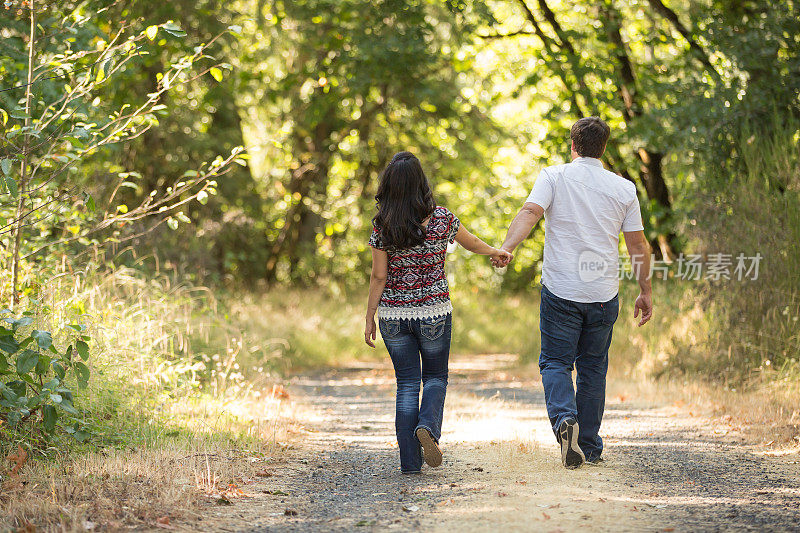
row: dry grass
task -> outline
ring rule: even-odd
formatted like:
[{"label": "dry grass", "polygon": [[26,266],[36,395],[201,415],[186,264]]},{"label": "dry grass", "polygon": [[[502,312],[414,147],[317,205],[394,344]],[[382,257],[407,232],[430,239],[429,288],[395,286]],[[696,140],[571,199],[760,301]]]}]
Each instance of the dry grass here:
[{"label": "dry grass", "polygon": [[147,277],[125,267],[103,275],[64,272],[43,285],[28,306],[37,309],[37,326],[57,332],[65,323],[87,323],[92,336],[89,387],[75,398],[94,434],[89,445],[79,445],[66,436],[58,436],[48,443],[32,444],[24,436],[4,431],[0,447],[4,455],[15,452],[20,443],[30,455],[16,475],[10,475],[10,463],[2,464],[0,531],[29,526],[46,531],[76,531],[165,525],[176,520],[192,520],[200,506],[223,497],[237,497],[237,487],[252,478],[265,462],[278,458],[295,420],[277,376],[256,372],[246,381],[241,370],[242,334],[229,324],[211,292],[180,283],[167,276]]},{"label": "dry grass", "polygon": [[609,382],[608,397],[610,401],[639,402],[655,405],[667,405],[692,414],[708,416],[716,420],[722,431],[740,431],[746,443],[759,446],[764,451],[787,453],[800,451],[800,392],[784,386],[779,382],[767,381],[757,386],[752,384],[749,389],[739,390],[711,382],[663,378],[659,380],[642,380],[614,379]]},{"label": "dry grass", "polygon": [[253,481],[269,462],[278,459],[296,421],[292,408],[283,399],[268,397],[257,398],[252,397],[225,403],[205,402],[183,402],[174,404],[166,415],[183,426],[156,437],[141,445],[102,449],[86,453],[63,454],[29,462],[14,476],[6,480],[1,498],[4,512],[0,520],[0,529],[4,530],[31,525],[42,531],[82,531],[91,529],[114,530],[134,527],[167,525],[176,521],[187,523],[200,516],[204,507],[222,504],[241,495],[240,487]]}]

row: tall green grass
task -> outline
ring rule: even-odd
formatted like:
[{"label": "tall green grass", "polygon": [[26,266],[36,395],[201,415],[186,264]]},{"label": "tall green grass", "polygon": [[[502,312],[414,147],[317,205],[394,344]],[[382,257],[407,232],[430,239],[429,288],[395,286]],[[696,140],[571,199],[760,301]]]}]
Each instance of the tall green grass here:
[{"label": "tall green grass", "polygon": [[733,140],[735,150],[727,164],[706,164],[706,188],[698,192],[699,201],[695,211],[696,221],[693,231],[698,251],[705,253],[717,252],[763,256],[757,280],[733,280],[707,284],[697,293],[710,322],[704,349],[692,351],[688,357],[674,357],[671,362],[674,367],[687,372],[703,372],[720,379],[745,382],[765,376],[800,384],[800,250],[800,121],[775,116],[769,124],[743,124]]},{"label": "tall green grass", "polygon": [[[261,434],[270,431],[267,425],[278,420],[278,413],[266,413],[272,422],[254,419],[265,416],[262,408],[252,416],[240,406],[254,399],[277,380],[273,376],[256,373],[246,380],[237,362],[243,334],[232,326],[212,291],[178,281],[175,276],[142,272],[131,268],[120,267],[106,271],[71,271],[67,269],[41,282],[21,304],[35,313],[37,325],[54,332],[62,330],[63,324],[86,323],[91,335],[89,366],[91,371],[88,387],[79,390],[75,383],[70,384],[76,392],[75,402],[92,434],[90,442],[82,446],[67,435],[58,433],[49,439],[45,448],[33,446],[35,452],[46,455],[101,446],[163,446],[165,442],[197,441],[236,444],[255,449],[271,445]],[[0,451],[6,452],[20,443],[28,446],[36,428],[13,428],[0,423]],[[271,404],[272,397],[261,403]]]},{"label": "tall green grass", "polygon": [[[360,291],[354,290],[349,293],[330,294],[320,290],[298,289],[281,289],[261,293],[231,294],[221,297],[220,305],[226,309],[230,327],[240,332],[243,345],[237,360],[242,368],[248,369],[248,376],[260,370],[286,375],[313,367],[347,365],[353,361],[389,358],[381,342],[376,349],[369,348],[363,341],[364,315],[367,287]],[[511,293],[493,289],[473,289],[463,285],[450,293],[454,307],[451,352],[454,358],[462,355],[508,353],[517,354],[521,364],[537,363],[540,347],[539,320],[539,290],[531,286],[528,290]],[[653,286],[657,312],[652,322],[643,328],[636,328],[637,320],[633,318],[633,304],[638,293],[635,283],[623,282],[621,286],[621,308],[613,339],[610,361],[615,373],[628,376],[643,376],[663,373],[674,349],[676,336],[685,339],[690,317],[696,318],[699,312],[689,286],[666,280]],[[209,346],[219,342],[209,337]]]},{"label": "tall green grass", "polygon": [[[231,328],[241,332],[241,366],[247,368],[251,377],[253,371],[289,373],[306,368],[329,365],[333,366],[355,360],[388,357],[383,346],[373,349],[365,345],[363,337],[367,287],[362,290],[352,289],[348,293],[306,289],[278,289],[260,293],[229,294],[222,298]],[[452,353],[493,353],[508,352],[519,353],[538,350],[537,296],[533,294],[519,295],[504,295],[496,291],[474,292],[470,290],[461,290],[453,293],[454,317]],[[209,346],[220,341],[212,337],[208,339]]]}]

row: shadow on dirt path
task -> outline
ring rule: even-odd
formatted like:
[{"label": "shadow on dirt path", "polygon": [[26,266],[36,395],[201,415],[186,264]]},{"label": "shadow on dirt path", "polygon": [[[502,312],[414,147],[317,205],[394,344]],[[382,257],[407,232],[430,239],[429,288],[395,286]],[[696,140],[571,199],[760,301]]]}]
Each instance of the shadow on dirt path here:
[{"label": "shadow on dirt path", "polygon": [[566,531],[574,528],[610,531],[800,531],[800,468],[797,455],[779,458],[762,456],[735,441],[736,436],[715,427],[708,419],[693,416],[674,406],[654,406],[611,400],[607,406],[602,433],[606,441],[605,464],[567,471],[560,466],[559,454],[545,414],[541,385],[536,378],[517,378],[509,368],[516,358],[501,355],[460,358],[452,360],[442,443],[445,459],[441,468],[424,470],[421,476],[400,476],[394,433],[394,381],[389,365],[365,365],[296,377],[290,382],[289,392],[305,408],[304,431],[298,435],[285,460],[270,466],[268,476],[245,488],[249,496],[209,516],[202,529],[222,531],[289,531],[398,530],[452,531]]}]

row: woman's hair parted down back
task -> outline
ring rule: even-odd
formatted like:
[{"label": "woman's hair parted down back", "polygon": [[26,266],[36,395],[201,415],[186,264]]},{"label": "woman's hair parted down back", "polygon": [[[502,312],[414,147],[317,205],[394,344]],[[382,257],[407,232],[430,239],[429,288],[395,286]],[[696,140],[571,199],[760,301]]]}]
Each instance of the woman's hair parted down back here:
[{"label": "woman's hair parted down back", "polygon": [[422,222],[432,214],[436,206],[430,186],[418,158],[408,151],[396,153],[382,174],[376,197],[378,211],[373,221],[385,246],[402,249],[417,246],[424,242],[426,235]]}]

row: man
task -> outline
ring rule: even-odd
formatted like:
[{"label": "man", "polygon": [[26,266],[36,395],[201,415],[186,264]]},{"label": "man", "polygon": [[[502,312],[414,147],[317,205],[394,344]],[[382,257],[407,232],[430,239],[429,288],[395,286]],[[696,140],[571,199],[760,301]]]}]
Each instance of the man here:
[{"label": "man", "polygon": [[[610,134],[610,127],[598,117],[579,119],[570,130],[572,163],[548,167],[541,171],[529,197],[509,228],[503,249],[511,253],[527,236],[544,214],[546,223],[540,313],[541,351],[539,362],[548,414],[561,449],[563,465],[568,468],[576,468],[587,462],[595,464],[602,461],[603,442],[598,434],[604,410],[606,377],[613,325],[619,315],[618,292],[619,233],[623,233],[640,291],[634,306],[634,318],[641,314],[640,327],[652,317],[649,247],[644,235],[636,188],[633,183],[603,168],[601,160]],[[572,381],[573,365],[577,368],[576,393]]]}]

